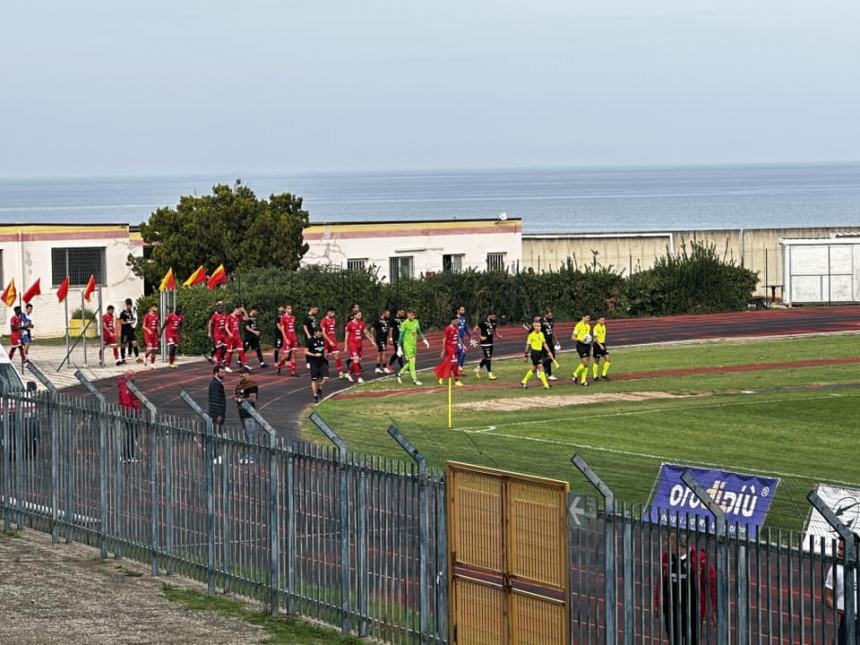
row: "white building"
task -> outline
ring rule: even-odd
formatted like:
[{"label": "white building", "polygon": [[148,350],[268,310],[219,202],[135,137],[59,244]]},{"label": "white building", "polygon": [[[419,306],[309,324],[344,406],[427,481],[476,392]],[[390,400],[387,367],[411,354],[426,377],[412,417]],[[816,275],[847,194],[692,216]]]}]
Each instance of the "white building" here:
[{"label": "white building", "polygon": [[305,229],[304,239],[310,247],[302,261],[304,265],[332,265],[356,270],[376,265],[385,281],[393,281],[446,271],[461,271],[471,268],[478,270],[517,270],[522,260],[522,219],[503,218],[436,221],[401,221],[313,224]]},{"label": "white building", "polygon": [[[140,256],[143,252],[143,242],[138,232],[130,230],[127,224],[84,224],[42,225],[2,224],[0,230],[0,289],[4,289],[12,278],[19,296],[40,277],[42,295],[33,300],[34,337],[55,337],[65,334],[64,305],[59,303],[56,296],[57,289],[66,277],[70,277],[68,300],[69,313],[81,306],[81,294],[91,274],[95,276],[105,308],[109,303],[119,307],[127,297],[137,300],[143,293],[144,281],[133,274],[126,263],[129,254]],[[12,310],[0,302],[0,323],[3,335],[8,335]],[[96,294],[86,306],[93,311],[98,307]]]}]

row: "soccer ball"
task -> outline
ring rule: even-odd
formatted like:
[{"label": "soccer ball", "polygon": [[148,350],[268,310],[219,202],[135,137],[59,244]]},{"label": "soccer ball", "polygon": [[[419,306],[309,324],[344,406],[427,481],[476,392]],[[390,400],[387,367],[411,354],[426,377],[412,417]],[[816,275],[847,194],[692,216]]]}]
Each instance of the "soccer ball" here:
[{"label": "soccer ball", "polygon": [[593,339],[593,337],[591,334],[587,334],[589,335],[586,335],[583,342],[586,344],[588,344],[592,343]]}]

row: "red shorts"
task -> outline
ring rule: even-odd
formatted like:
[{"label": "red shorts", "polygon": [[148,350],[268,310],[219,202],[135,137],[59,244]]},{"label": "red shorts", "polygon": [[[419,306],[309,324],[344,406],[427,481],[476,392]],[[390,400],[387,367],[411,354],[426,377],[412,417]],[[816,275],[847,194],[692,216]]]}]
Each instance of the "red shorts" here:
[{"label": "red shorts", "polygon": [[159,336],[153,336],[145,335],[144,339],[144,343],[147,351],[154,351],[158,350],[159,346]]},{"label": "red shorts", "polygon": [[362,349],[363,347],[361,343],[348,343],[348,354],[351,356],[355,356],[361,359],[362,355]]},{"label": "red shorts", "polygon": [[241,338],[235,337],[237,338],[231,338],[227,340],[226,344],[228,351],[235,351],[242,350],[244,346],[243,342],[242,342]]},{"label": "red shorts", "polygon": [[225,338],[222,336],[218,334],[214,335],[213,334],[212,341],[213,345],[217,348],[217,347],[221,347],[225,345]]},{"label": "red shorts", "polygon": [[326,351],[327,353],[338,352],[339,350],[339,346],[337,342],[332,343],[326,342],[326,347],[325,345]]},{"label": "red shorts", "polygon": [[282,350],[289,350],[298,348],[299,345],[297,337],[295,334],[284,336],[284,340]]},{"label": "red shorts", "polygon": [[168,335],[166,337],[166,341],[167,345],[179,345],[179,339],[180,338]]},{"label": "red shorts", "polygon": [[116,336],[106,335],[108,334],[103,334],[103,344],[108,346],[117,345],[118,341]]},{"label": "red shorts", "polygon": [[20,332],[12,332],[10,336],[10,347],[20,347],[22,344],[22,338]]}]

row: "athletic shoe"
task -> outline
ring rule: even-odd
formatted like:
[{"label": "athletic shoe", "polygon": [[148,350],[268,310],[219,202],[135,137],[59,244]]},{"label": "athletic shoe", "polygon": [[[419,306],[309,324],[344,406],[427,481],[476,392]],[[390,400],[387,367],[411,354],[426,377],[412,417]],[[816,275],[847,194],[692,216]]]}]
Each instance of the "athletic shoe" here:
[{"label": "athletic shoe", "polygon": [[261,362],[259,366],[260,368],[264,368],[268,366],[267,365],[265,362]]},{"label": "athletic shoe", "polygon": [[400,374],[398,373],[396,376],[397,383],[402,385],[403,382]]},{"label": "athletic shoe", "polygon": [[356,382],[359,384],[363,384],[365,383],[364,379],[360,376],[359,375]]},{"label": "athletic shoe", "polygon": [[415,380],[413,385],[420,386],[422,385],[422,382],[418,380]]},{"label": "athletic shoe", "polygon": [[348,373],[346,373],[345,372],[344,377],[348,382],[354,382],[354,380],[352,376]]},{"label": "athletic shoe", "polygon": [[314,403],[318,403],[319,401],[319,399],[317,395],[314,395],[313,398]]},{"label": "athletic shoe", "polygon": [[551,386],[547,385],[548,386],[544,386],[545,391],[546,390],[550,390],[551,388]]},{"label": "athletic shoe", "polygon": [[178,366],[174,363],[172,364],[168,364],[168,367],[172,369],[176,369],[177,367]]},{"label": "athletic shoe", "polygon": [[384,374],[384,372],[380,367],[376,367],[374,371],[375,374],[379,375]]},{"label": "athletic shoe", "polygon": [[441,385],[445,384],[444,383],[442,378],[439,378],[438,380],[438,384]]},{"label": "athletic shoe", "polygon": [[389,375],[393,373],[393,370],[389,367],[387,366],[383,368],[383,372],[384,374]]},{"label": "athletic shoe", "polygon": [[497,378],[492,372],[488,373],[488,379],[491,380],[497,380]]},{"label": "athletic shoe", "polygon": [[233,371],[229,366],[224,368],[226,373],[232,373]]},{"label": "athletic shoe", "polygon": [[481,379],[481,372],[479,367],[476,367],[474,370],[475,378],[479,380]]},{"label": "athletic shoe", "polygon": [[592,380],[595,382],[599,381],[601,377],[599,376],[594,376]]},{"label": "athletic shoe", "polygon": [[240,372],[245,374],[250,373],[251,369],[249,366],[242,366],[240,370]]},{"label": "athletic shoe", "polygon": [[549,377],[548,375],[548,380],[551,381],[556,381],[557,379],[558,378],[554,375],[550,375]]},{"label": "athletic shoe", "polygon": [[463,383],[459,380],[456,380],[454,384],[457,387],[463,387]]},{"label": "athletic shoe", "polygon": [[589,384],[587,380],[580,383],[581,386],[588,386]]},{"label": "athletic shoe", "polygon": [[523,390],[527,389],[527,384],[523,383],[522,382],[521,387]]},{"label": "athletic shoe", "polygon": [[611,379],[607,376],[605,375],[600,378],[604,381],[608,381]]},{"label": "athletic shoe", "polygon": [[344,379],[347,377],[347,373],[345,372],[339,372],[338,377],[338,378],[343,379]]}]

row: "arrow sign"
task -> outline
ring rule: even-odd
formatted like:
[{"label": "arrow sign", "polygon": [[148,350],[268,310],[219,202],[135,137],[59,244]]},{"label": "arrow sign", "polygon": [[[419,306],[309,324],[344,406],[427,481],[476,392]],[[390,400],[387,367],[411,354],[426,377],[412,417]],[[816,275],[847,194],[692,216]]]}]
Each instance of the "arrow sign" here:
[{"label": "arrow sign", "polygon": [[593,499],[586,496],[573,493],[568,493],[568,517],[571,526],[576,529],[586,529],[589,521],[596,518],[596,504],[593,503]]}]

